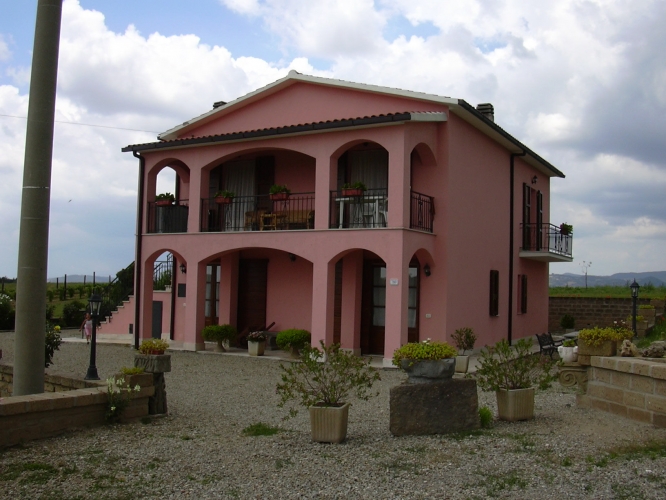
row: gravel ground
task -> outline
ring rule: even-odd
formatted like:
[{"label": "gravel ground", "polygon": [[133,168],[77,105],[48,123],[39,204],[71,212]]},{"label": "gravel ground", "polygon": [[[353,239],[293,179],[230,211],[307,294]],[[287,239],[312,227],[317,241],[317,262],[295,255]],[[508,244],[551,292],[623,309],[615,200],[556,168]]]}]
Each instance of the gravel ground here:
[{"label": "gravel ground", "polygon": [[[172,372],[165,375],[170,415],[147,422],[75,430],[58,437],[36,441],[0,452],[0,498],[52,499],[221,498],[241,499],[342,498],[403,499],[433,498],[442,499],[509,498],[514,499],[589,498],[664,499],[666,488],[666,431],[596,411],[575,408],[575,393],[556,384],[551,390],[536,394],[536,419],[519,423],[494,422],[493,428],[456,436],[393,437],[389,431],[389,389],[406,379],[400,371],[382,371],[379,396],[367,402],[352,402],[347,441],[339,445],[316,444],[310,441],[307,412],[300,412],[297,418],[284,422],[275,391],[280,372],[277,360],[185,352],[172,352]],[[55,356],[55,363],[48,372],[84,376],[89,352],[83,343],[64,343]],[[133,350],[123,345],[98,345],[98,369],[102,379],[133,363]],[[246,437],[241,431],[249,425],[261,422],[281,430],[273,436]],[[3,362],[13,363],[13,334],[0,332],[0,347],[4,352]],[[479,392],[479,403],[496,411],[494,394]]]}]

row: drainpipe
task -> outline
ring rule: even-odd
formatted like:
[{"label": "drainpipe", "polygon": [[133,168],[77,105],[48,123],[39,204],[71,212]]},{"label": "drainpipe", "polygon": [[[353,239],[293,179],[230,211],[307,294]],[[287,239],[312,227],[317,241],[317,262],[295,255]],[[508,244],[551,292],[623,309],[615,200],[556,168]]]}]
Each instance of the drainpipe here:
[{"label": "drainpipe", "polygon": [[514,183],[515,175],[515,164],[514,160],[516,157],[525,156],[526,152],[524,150],[520,153],[511,153],[510,158],[510,217],[509,240],[509,255],[508,304],[508,325],[507,340],[510,345],[512,344],[512,331],[513,309],[513,281],[514,259],[514,211],[515,189]]},{"label": "drainpipe", "polygon": [[134,337],[134,348],[138,350],[139,346],[140,332],[140,308],[141,294],[142,266],[142,225],[144,201],[143,195],[144,191],[145,158],[133,150],[133,156],[139,159],[140,166],[139,171],[137,206],[136,240],[135,261],[135,286],[134,284],[135,308]]}]

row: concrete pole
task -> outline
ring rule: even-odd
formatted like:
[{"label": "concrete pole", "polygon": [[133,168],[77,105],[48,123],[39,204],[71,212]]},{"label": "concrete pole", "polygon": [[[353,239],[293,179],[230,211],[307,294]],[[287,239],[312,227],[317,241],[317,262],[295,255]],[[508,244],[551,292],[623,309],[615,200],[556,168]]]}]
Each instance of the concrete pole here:
[{"label": "concrete pole", "polygon": [[46,281],[47,277],[49,217],[52,155],[58,59],[62,6],[62,0],[38,0],[31,77],[25,153],[20,227],[17,294],[16,301],[15,356],[13,391],[14,396],[44,393]]}]

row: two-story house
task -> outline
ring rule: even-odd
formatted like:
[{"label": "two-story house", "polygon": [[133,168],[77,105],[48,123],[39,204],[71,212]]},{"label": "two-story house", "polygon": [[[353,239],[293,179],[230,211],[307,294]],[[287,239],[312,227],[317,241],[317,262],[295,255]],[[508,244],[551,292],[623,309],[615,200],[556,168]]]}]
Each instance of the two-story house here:
[{"label": "two-story house", "polygon": [[[425,339],[448,340],[455,329],[467,326],[475,329],[481,345],[546,332],[548,319],[548,261],[572,261],[571,237],[549,222],[550,177],[565,177],[560,171],[495,124],[491,104],[474,107],[459,99],[304,75],[291,71],[286,77],[228,103],[216,103],[213,109],[160,135],[157,142],[125,147],[140,159],[135,333],[142,338],[168,331],[174,344],[193,351],[204,348],[200,331],[208,323],[231,323],[241,331],[275,323],[273,330],[303,328],[311,331],[313,344],[338,342],[360,354],[382,355],[387,365],[395,349],[406,342]],[[154,261],[166,251],[174,255],[175,280],[167,315],[152,295]],[[155,202],[157,173],[168,167],[176,171],[175,203],[163,206]],[[268,193],[275,184],[288,187],[290,194],[271,197]],[[345,184],[364,183],[366,190],[359,192],[342,190]],[[215,200],[219,190],[233,191],[233,199]]]}]

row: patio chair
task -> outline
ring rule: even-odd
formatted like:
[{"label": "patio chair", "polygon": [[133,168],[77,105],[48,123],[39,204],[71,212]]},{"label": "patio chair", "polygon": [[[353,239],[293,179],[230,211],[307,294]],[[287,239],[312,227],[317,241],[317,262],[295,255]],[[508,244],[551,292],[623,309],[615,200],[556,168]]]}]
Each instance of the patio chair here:
[{"label": "patio chair", "polygon": [[548,354],[552,360],[553,353],[556,352],[558,347],[562,345],[563,340],[554,340],[550,332],[539,334],[536,335],[539,344],[541,354]]}]

